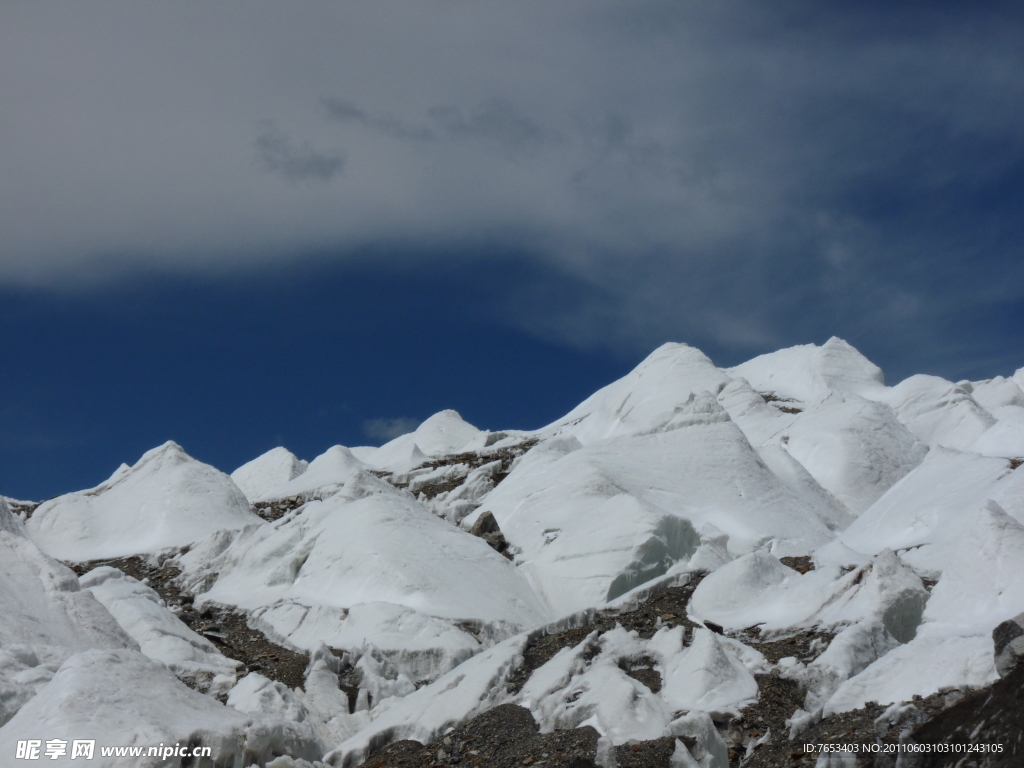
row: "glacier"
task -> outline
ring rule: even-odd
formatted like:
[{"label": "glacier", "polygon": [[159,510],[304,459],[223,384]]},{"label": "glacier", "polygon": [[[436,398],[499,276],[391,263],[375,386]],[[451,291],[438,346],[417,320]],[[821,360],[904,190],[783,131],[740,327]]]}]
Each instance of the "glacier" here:
[{"label": "glacier", "polygon": [[[448,409],[381,447],[335,445],[307,462],[280,446],[227,473],[193,459],[174,441],[152,449],[98,486],[36,504],[0,498],[0,761],[8,761],[24,739],[95,739],[103,745],[199,743],[212,747],[214,764],[266,768],[356,766],[402,739],[431,744],[496,706],[526,708],[541,734],[588,727],[598,733],[597,764],[612,765],[617,750],[662,739],[674,740],[672,765],[730,767],[829,719],[880,706],[898,720],[924,698],[966,694],[998,682],[991,633],[1024,611],[1024,369],[988,380],[955,382],[920,374],[888,387],[882,371],[847,342],[835,339],[789,348],[722,369],[694,346],[669,344],[547,426],[534,430],[482,431]],[[226,641],[215,617],[235,614],[267,644],[306,660],[301,685],[287,685]],[[767,704],[765,686],[785,684],[800,694],[783,731],[743,730],[744,719]],[[126,561],[174,575],[175,593],[120,570]],[[680,609],[636,616],[664,594],[686,595]],[[187,765],[181,762],[96,756],[96,765]],[[562,637],[545,659],[534,649]],[[49,762],[75,764],[67,754]]]}]

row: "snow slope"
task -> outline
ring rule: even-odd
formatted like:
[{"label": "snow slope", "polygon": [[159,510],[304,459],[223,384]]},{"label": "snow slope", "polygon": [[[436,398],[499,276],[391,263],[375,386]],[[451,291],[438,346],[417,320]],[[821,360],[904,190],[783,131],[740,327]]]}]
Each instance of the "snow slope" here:
[{"label": "snow slope", "polygon": [[[755,675],[773,674],[800,681],[807,696],[793,722],[864,705],[904,701],[942,688],[985,685],[995,678],[991,630],[1024,609],[1024,368],[1011,377],[955,382],[921,374],[887,387],[881,370],[843,340],[770,352],[727,370],[686,344],[665,344],[624,377],[597,391],[560,419],[534,432],[483,432],[447,410],[379,448],[334,446],[307,465],[280,447],[224,475],[167,442],[97,487],[45,502],[23,524],[0,499],[0,755],[36,727],[74,735],[99,716],[110,744],[204,738],[224,761],[264,764],[278,753],[352,767],[384,743],[403,738],[433,740],[451,726],[498,703],[513,702],[529,708],[542,730],[593,725],[604,747],[665,736],[695,738],[702,765],[727,765],[726,746],[716,729],[759,698]],[[175,560],[200,612],[207,602],[239,607],[269,639],[311,653],[303,691],[242,670],[179,621],[148,586],[101,566],[79,580],[51,557],[80,561],[187,547]],[[680,584],[696,571],[706,572],[688,604],[692,632],[655,624],[648,639],[618,627],[564,648],[532,672],[514,696],[506,687],[530,640],[580,624],[596,608],[627,605],[657,580]],[[751,646],[700,626],[736,633],[756,625],[764,641],[812,631],[824,638],[810,655],[771,663]],[[468,531],[490,512],[508,545],[506,558]],[[250,512],[249,501],[277,501],[285,516],[268,524]],[[642,660],[662,677],[656,692],[627,672]],[[228,693],[229,706],[180,684],[175,675],[211,693]],[[815,569],[787,567],[786,556],[811,556]],[[161,700],[136,719],[129,715],[155,695]],[[353,712],[340,682],[357,688]],[[684,746],[677,762],[696,765]]]},{"label": "snow slope", "polygon": [[879,396],[880,400],[888,404],[904,425],[920,440],[927,445],[935,445],[962,450],[968,449],[972,442],[993,425],[996,419],[975,400],[963,385],[952,383],[935,376],[914,375]]},{"label": "snow slope", "polygon": [[21,523],[11,515],[5,502],[0,501],[0,726],[8,720],[47,684],[61,663],[75,653],[95,648],[106,649],[138,648],[136,644],[91,593],[81,590],[75,573],[46,555],[25,536]]},{"label": "snow slope", "polygon": [[971,444],[969,450],[988,456],[1008,458],[1024,458],[1024,408],[1008,405],[1002,418],[983,433]]},{"label": "snow slope", "polygon": [[484,499],[480,510],[463,523],[469,525],[486,510],[493,513],[507,539],[520,550],[521,569],[557,614],[565,614],[609,600],[697,556],[724,545],[732,557],[765,545],[782,554],[805,554],[831,540],[829,510],[822,511],[774,475],[712,396],[706,394],[685,400],[656,431],[593,441],[584,447],[573,437],[559,437],[532,449],[502,483]]},{"label": "snow slope", "polygon": [[550,613],[515,567],[481,540],[432,515],[408,494],[358,469],[340,491],[327,500],[310,502],[297,514],[268,525],[248,527],[238,532],[222,531],[178,559],[189,584],[201,585],[199,600],[236,605],[252,612],[257,625],[272,637],[298,648],[313,649],[323,642],[338,649],[357,649],[369,643],[387,656],[414,680],[432,679],[479,651],[480,642],[455,623],[469,621],[487,635],[501,637],[548,621]]},{"label": "snow slope", "polygon": [[[937,578],[951,560],[971,525],[975,511],[989,498],[1004,504],[1008,513],[1024,521],[1024,473],[1011,470],[1008,461],[942,448],[934,448],[920,465],[884,494],[837,538],[837,542],[857,552],[875,554],[885,548],[902,551],[904,560],[927,578]],[[818,562],[827,562],[836,547],[830,547],[817,554]]]},{"label": "snow slope", "polygon": [[599,390],[559,420],[538,432],[544,435],[570,435],[583,444],[616,436],[657,431],[672,420],[676,408],[687,403],[691,396],[706,392],[717,394],[731,378],[700,351],[687,345],[670,343],[661,346],[625,377]]},{"label": "snow slope", "polygon": [[227,475],[188,456],[178,444],[169,442],[144,454],[133,467],[121,466],[110,479],[95,488],[65,495],[46,502],[36,509],[26,526],[29,535],[42,549],[55,558],[79,562],[151,552],[191,544],[220,529],[235,529],[262,522],[250,510],[246,497]]},{"label": "snow slope", "polygon": [[943,687],[982,686],[996,680],[991,631],[999,624],[1024,610],[1024,581],[1020,576],[1024,569],[1024,525],[1010,516],[995,502],[988,501],[973,517],[923,611],[923,622],[910,642],[891,651],[845,682],[827,702],[824,710],[838,712],[859,707],[869,700],[887,703],[908,700],[915,695],[928,695]]},{"label": "snow slope", "polygon": [[883,371],[848,343],[834,336],[821,347],[811,344],[794,347],[763,355],[728,370],[730,376],[746,379],[755,390],[806,403],[819,402],[837,392],[869,397],[884,387]]},{"label": "snow slope", "polygon": [[309,503],[298,516],[269,525],[249,527],[235,534],[223,533],[179,558],[186,573],[195,578],[214,570],[219,576],[203,598],[253,608],[292,598],[345,609],[360,603],[387,602],[451,619],[475,619],[533,625],[544,619],[546,614],[512,565],[480,540],[432,516],[406,494],[397,491],[371,476],[363,475],[334,498]]}]

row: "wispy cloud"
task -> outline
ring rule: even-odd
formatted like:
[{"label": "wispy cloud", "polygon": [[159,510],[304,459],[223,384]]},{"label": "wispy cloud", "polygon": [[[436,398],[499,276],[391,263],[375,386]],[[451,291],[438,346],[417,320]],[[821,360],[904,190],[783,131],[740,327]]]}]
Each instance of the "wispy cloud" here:
[{"label": "wispy cloud", "polygon": [[558,138],[544,130],[539,123],[522,114],[507,100],[491,99],[467,111],[455,104],[441,104],[430,106],[419,120],[404,119],[391,113],[372,113],[347,100],[337,97],[323,98],[324,107],[330,117],[341,122],[365,126],[386,137],[417,142],[451,142],[475,140],[487,142],[498,148],[514,152],[536,150],[544,143]]},{"label": "wispy cloud", "polygon": [[982,314],[986,305],[1024,301],[1024,90],[1023,9],[1010,3],[863,4],[615,2],[611,0],[511,6],[444,0],[429,7],[410,1],[353,8],[319,4],[252,14],[196,2],[158,8],[70,10],[58,19],[29,5],[7,13],[0,34],[0,58],[8,96],[0,102],[0,281],[34,278],[70,282],[74,269],[112,255],[126,264],[231,265],[331,252],[343,258],[366,248],[436,261],[446,253],[518,252],[561,280],[508,294],[500,311],[511,323],[562,343],[642,348],[670,336],[748,348],[805,339],[809,328],[915,339],[940,336],[952,318]]},{"label": "wispy cloud", "polygon": [[364,421],[362,427],[364,435],[372,440],[383,443],[405,434],[412,432],[421,424],[420,420],[404,417],[378,418]]}]

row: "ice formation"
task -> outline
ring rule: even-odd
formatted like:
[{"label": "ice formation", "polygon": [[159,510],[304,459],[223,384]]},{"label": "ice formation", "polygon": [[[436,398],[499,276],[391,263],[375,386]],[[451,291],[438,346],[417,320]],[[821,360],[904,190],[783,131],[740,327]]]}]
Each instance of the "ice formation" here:
[{"label": "ice formation", "polygon": [[[991,631],[1024,611],[1024,371],[975,383],[920,375],[887,387],[881,370],[847,343],[834,337],[823,345],[794,346],[724,370],[692,346],[668,344],[552,424],[534,431],[481,431],[447,410],[379,448],[334,446],[308,463],[279,447],[225,475],[167,442],[97,487],[12,511],[0,496],[0,755],[33,735],[99,738],[110,744],[197,739],[242,766],[353,766],[387,743],[407,737],[425,742],[498,703],[526,706],[543,731],[590,725],[599,730],[603,758],[632,739],[679,738],[672,765],[726,766],[729,762],[719,729],[760,697],[756,674],[798,680],[807,696],[793,723],[877,703],[898,703],[948,687],[985,686],[997,678]],[[151,587],[104,565],[79,578],[53,558],[76,563],[133,555],[174,564],[197,609],[219,605],[244,611],[251,626],[276,643],[310,654],[302,691],[244,668],[183,623]],[[584,624],[596,609],[634,604],[652,583],[678,584],[703,576],[690,599],[686,627],[655,626],[645,638],[622,628],[592,632],[530,672],[515,691],[509,687],[530,642],[546,633]],[[765,641],[811,631],[829,638],[812,658],[769,660],[742,639],[753,626]],[[640,662],[663,682],[655,691],[628,672]],[[253,513],[249,503],[276,505],[266,521]],[[470,533],[479,520],[493,527],[486,540]],[[352,703],[339,687],[343,677],[355,685]]]}]

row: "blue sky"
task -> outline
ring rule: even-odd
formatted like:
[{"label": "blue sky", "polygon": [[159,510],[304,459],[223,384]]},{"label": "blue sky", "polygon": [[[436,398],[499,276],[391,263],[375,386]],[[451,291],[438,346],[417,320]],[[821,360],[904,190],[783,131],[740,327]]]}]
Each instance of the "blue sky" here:
[{"label": "blue sky", "polygon": [[76,4],[56,14],[43,5],[21,4],[0,9],[0,351],[0,494],[36,499],[95,484],[151,446],[174,438],[195,456],[227,470],[281,442],[307,459],[335,443],[365,444],[449,406],[483,428],[539,427],[630,368],[663,341],[688,341],[726,365],[787,345],[844,337],[884,368],[891,383],[915,372],[983,379],[1024,367],[1024,12],[1014,3],[932,3],[574,2],[491,3],[386,1],[370,4]]}]

